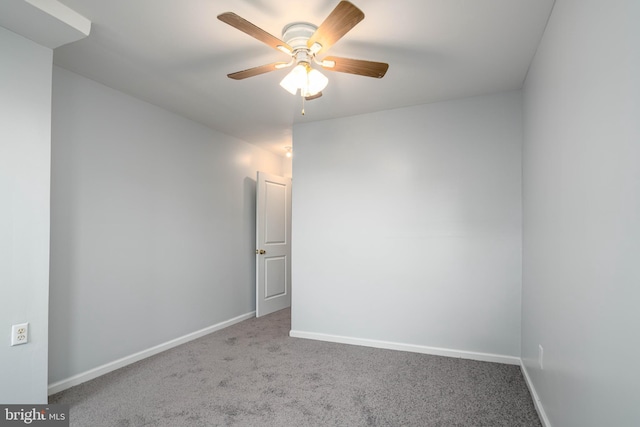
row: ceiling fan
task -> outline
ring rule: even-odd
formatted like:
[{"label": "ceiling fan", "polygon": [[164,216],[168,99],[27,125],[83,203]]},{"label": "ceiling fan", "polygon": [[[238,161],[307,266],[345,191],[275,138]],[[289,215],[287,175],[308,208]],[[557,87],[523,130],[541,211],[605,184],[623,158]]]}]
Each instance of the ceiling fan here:
[{"label": "ceiling fan", "polygon": [[318,60],[317,55],[326,51],[364,18],[364,13],[349,1],[341,1],[319,27],[305,22],[296,22],[286,25],[282,32],[282,40],[272,35],[232,12],[221,13],[218,19],[270,46],[290,56],[290,62],[276,62],[228,74],[231,79],[240,80],[284,68],[294,66],[290,73],[281,81],[280,85],[294,95],[299,91],[302,97],[307,100],[319,98],[328,83],[328,79],[316,69],[311,67],[313,62],[326,70],[378,78],[383,78],[389,66],[385,63],[331,56]]}]

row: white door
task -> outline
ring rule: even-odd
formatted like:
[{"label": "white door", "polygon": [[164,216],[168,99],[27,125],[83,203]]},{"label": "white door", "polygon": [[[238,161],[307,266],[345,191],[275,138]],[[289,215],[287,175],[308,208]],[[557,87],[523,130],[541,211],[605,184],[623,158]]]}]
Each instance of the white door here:
[{"label": "white door", "polygon": [[259,317],[290,306],[291,302],[291,179],[262,172],[258,172],[257,187],[257,211],[256,226],[257,234],[256,245],[257,269],[256,292],[256,316]]}]

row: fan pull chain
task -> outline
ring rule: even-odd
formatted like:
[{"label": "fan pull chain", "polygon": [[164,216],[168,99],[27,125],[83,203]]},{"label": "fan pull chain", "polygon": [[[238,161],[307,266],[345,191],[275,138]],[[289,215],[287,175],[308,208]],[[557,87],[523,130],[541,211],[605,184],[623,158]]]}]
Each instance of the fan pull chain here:
[{"label": "fan pull chain", "polygon": [[302,96],[302,106],[301,115],[305,116],[305,107],[304,109],[305,103],[305,97],[303,93]]}]

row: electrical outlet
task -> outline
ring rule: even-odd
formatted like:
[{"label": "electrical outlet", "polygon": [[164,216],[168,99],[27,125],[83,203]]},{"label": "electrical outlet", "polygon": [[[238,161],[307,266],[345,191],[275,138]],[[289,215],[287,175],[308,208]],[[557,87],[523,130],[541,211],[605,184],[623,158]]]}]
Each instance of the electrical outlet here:
[{"label": "electrical outlet", "polygon": [[24,323],[18,324],[12,326],[11,342],[11,346],[14,346],[28,343],[28,323]]},{"label": "electrical outlet", "polygon": [[538,361],[540,369],[543,370],[543,360],[544,350],[542,346],[543,345],[539,345],[539,350]]}]

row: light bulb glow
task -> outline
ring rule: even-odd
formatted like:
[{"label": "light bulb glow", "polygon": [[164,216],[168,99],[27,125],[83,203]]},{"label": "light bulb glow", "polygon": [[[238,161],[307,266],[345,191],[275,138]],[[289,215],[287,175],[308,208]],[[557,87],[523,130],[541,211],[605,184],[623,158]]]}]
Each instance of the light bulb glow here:
[{"label": "light bulb glow", "polygon": [[294,95],[297,93],[298,89],[304,88],[306,85],[307,76],[306,67],[302,64],[298,64],[284,77],[280,84],[283,88],[289,92]]},{"label": "light bulb glow", "polygon": [[307,86],[306,90],[304,94],[305,97],[310,96],[316,95],[326,87],[328,83],[328,78],[316,69],[310,69],[307,76],[308,77]]},{"label": "light bulb glow", "polygon": [[297,65],[284,77],[280,83],[281,86],[290,93],[294,95],[300,90],[300,94],[305,97],[315,95],[324,89],[328,83],[328,78],[318,71],[310,67],[308,63],[301,62]]}]

